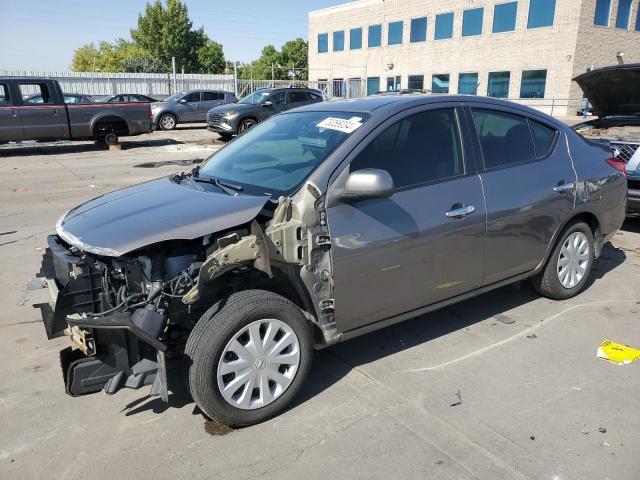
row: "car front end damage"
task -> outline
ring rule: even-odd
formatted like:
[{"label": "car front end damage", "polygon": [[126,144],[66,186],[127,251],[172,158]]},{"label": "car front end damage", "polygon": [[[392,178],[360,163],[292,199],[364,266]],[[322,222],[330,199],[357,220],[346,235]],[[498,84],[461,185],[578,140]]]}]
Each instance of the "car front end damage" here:
[{"label": "car front end damage", "polygon": [[[39,276],[43,277],[50,294],[50,301],[39,305],[48,339],[65,335],[72,345],[59,353],[66,392],[73,396],[102,391],[110,395],[122,388],[138,388],[151,384],[151,394],[167,401],[171,386],[167,384],[166,363],[182,358],[188,336],[200,316],[217,301],[236,291],[256,287],[283,294],[295,302],[315,325],[317,345],[331,344],[339,339],[333,317],[333,284],[329,254],[330,242],[324,211],[324,198],[313,184],[307,183],[294,197],[281,197],[278,202],[269,202],[262,208],[248,210],[235,219],[237,225],[218,224],[214,226],[198,221],[166,234],[146,228],[147,244],[128,242],[124,231],[118,241],[104,241],[103,224],[93,223],[92,217],[100,209],[99,218],[105,219],[113,205],[125,199],[144,205],[150,193],[157,189],[162,196],[170,196],[171,186],[159,180],[144,188],[125,189],[68,213],[58,223],[56,235],[49,236]],[[77,222],[92,226],[92,230],[79,231]],[[221,202],[237,197],[217,196]]]}]

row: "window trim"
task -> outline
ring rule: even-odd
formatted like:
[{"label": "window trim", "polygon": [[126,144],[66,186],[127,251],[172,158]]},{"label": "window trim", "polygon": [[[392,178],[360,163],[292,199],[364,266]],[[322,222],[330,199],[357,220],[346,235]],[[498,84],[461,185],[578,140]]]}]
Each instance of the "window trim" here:
[{"label": "window trim", "polygon": [[[518,166],[540,162],[546,160],[554,154],[558,145],[560,136],[560,128],[527,112],[523,112],[517,109],[499,105],[486,104],[478,102],[465,102],[464,106],[471,137],[474,149],[478,174],[487,173],[512,168]],[[528,160],[519,162],[490,168],[486,168],[484,154],[478,131],[476,129],[473,114],[473,109],[478,110],[490,110],[522,117],[526,120],[535,156],[534,160]],[[555,136],[551,147],[545,156],[538,157],[532,132],[529,121],[530,119],[555,130]]]},{"label": "window trim", "polygon": [[[463,19],[462,18],[461,33],[461,38],[469,38],[482,36],[484,32],[484,27],[485,15],[484,17],[485,9],[483,5],[479,7],[475,7],[466,9],[462,11],[462,15]],[[465,21],[465,15],[469,12],[476,12],[481,10],[480,28],[480,32],[478,33],[469,34],[465,35],[464,33]]]},{"label": "window trim", "polygon": [[607,0],[608,2],[608,6],[607,21],[606,25],[604,25],[596,23],[596,18],[598,3],[599,0],[596,0],[594,9],[592,25],[595,27],[605,28],[609,28],[611,25],[611,16],[613,4],[612,0]]},{"label": "window trim", "polygon": [[399,121],[413,115],[431,110],[448,109],[454,110],[459,135],[464,173],[459,175],[442,179],[429,181],[402,187],[394,187],[392,195],[396,193],[437,184],[475,175],[479,173],[468,123],[464,110],[464,106],[459,102],[440,102],[434,103],[431,102],[414,106],[396,113],[380,123],[367,133],[335,167],[329,175],[327,186],[328,208],[342,202],[334,200],[333,189],[339,187],[338,183],[340,178],[347,170],[350,174],[350,165],[366,147],[382,133]]},{"label": "window trim", "polygon": [[[376,24],[372,24],[367,26],[367,48],[382,48],[383,44],[383,31],[382,27],[383,25],[382,23],[378,23]],[[370,45],[370,41],[371,35],[370,36],[372,26],[373,27],[379,27],[380,33],[380,40],[379,45],[373,45],[375,46]]]},{"label": "window trim", "polygon": [[[363,27],[354,27],[349,29],[349,51],[354,50],[362,50],[363,48]],[[352,45],[352,33],[357,30],[360,30],[360,46],[357,48],[353,48]]]},{"label": "window trim", "polygon": [[623,0],[618,0],[616,15],[614,26],[615,29],[620,30],[628,31],[630,29],[632,17],[633,7],[633,0],[628,0],[628,10],[627,17],[626,26],[622,27],[623,26],[618,26],[618,21],[620,16],[622,4]]},{"label": "window trim", "polygon": [[[547,159],[553,155],[559,142],[560,132],[557,126],[554,126],[548,123],[540,121],[537,119],[527,115],[527,122],[529,126],[530,135],[531,135],[534,147],[534,151],[536,152],[536,161],[542,161]],[[535,122],[540,124],[553,130],[554,132],[554,136],[550,146],[547,152],[543,155],[538,155],[538,153],[535,144],[535,140],[533,136],[533,131],[531,126],[531,122]]]},{"label": "window trim", "polygon": [[[427,42],[428,38],[428,16],[427,15],[419,17],[412,17],[409,21],[409,44],[416,44],[423,43]],[[417,20],[425,20],[424,40],[412,40],[413,26],[413,22]]]},{"label": "window trim", "polygon": [[[386,46],[391,46],[391,47],[405,44],[404,43],[404,20],[396,20],[388,22],[387,27],[387,41]],[[396,26],[400,23],[400,42],[396,43],[390,43],[391,39],[391,29],[392,25]]]},{"label": "window trim", "polygon": [[[511,33],[517,31],[517,25],[519,4],[519,0],[506,0],[508,1],[503,1],[499,3],[494,4],[492,21],[491,24],[491,34],[506,34]],[[495,31],[495,27],[496,9],[497,7],[511,4],[516,4],[516,9],[514,21],[514,25],[512,30]]]},{"label": "window trim", "polygon": [[534,26],[530,26],[531,19],[532,3],[535,0],[529,0],[529,8],[527,14],[527,19],[526,30],[535,30],[543,28],[552,28],[556,26],[557,14],[557,10],[558,4],[557,0],[553,0],[554,4],[552,23],[549,25]]},{"label": "window trim", "polygon": [[[434,41],[449,40],[453,39],[454,34],[455,20],[455,11],[449,11],[447,12],[443,12],[435,15],[434,24]],[[438,17],[444,16],[446,15],[451,15],[451,35],[448,37],[437,38],[437,23]]]},{"label": "window trim", "polygon": [[[317,54],[324,54],[329,53],[330,50],[329,45],[329,33],[327,32],[325,33],[321,33],[317,34]],[[320,38],[322,37],[326,37],[326,50],[321,51],[320,48]]]},{"label": "window trim", "polygon": [[[345,50],[345,30],[338,30],[332,32],[332,47],[331,51],[334,53],[339,52],[344,52]],[[337,50],[336,47],[337,41],[336,43],[337,34],[339,37],[340,33],[342,37],[341,41],[342,45],[341,49]]]}]

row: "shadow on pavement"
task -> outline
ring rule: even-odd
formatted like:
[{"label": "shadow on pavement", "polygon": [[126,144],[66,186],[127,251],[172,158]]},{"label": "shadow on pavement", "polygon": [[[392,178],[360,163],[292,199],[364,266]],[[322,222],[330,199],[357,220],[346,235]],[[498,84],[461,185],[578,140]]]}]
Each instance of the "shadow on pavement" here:
[{"label": "shadow on pavement", "polygon": [[[12,147],[4,146],[0,150],[0,157],[9,156],[13,156],[18,157],[23,156],[46,155],[58,155],[74,153],[82,153],[108,151],[108,146],[103,143],[59,143],[61,144],[37,145],[38,144]],[[120,142],[123,150],[129,150],[146,147],[157,147],[169,145],[177,145],[185,143],[172,139],[161,139],[158,138],[133,141],[126,139]]]}]

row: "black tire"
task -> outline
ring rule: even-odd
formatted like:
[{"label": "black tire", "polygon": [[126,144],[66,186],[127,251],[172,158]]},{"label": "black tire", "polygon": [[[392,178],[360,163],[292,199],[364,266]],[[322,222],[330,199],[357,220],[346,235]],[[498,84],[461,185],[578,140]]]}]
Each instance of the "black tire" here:
[{"label": "black tire", "polygon": [[238,128],[238,133],[239,135],[245,132],[253,127],[257,124],[256,120],[252,118],[246,118],[241,121]]},{"label": "black tire", "polygon": [[[282,412],[299,392],[310,370],[313,355],[312,334],[309,322],[297,306],[282,296],[264,290],[249,290],[236,293],[217,303],[204,313],[197,323],[190,335],[185,348],[185,354],[190,361],[187,374],[188,385],[194,401],[207,416],[232,427],[243,427],[262,422]],[[227,402],[220,391],[217,378],[218,365],[226,346],[236,334],[249,324],[261,319],[276,319],[282,321],[291,328],[297,337],[300,349],[298,368],[289,386],[274,400],[265,406],[251,410],[245,410],[234,406]]]},{"label": "black tire", "polygon": [[170,113],[165,113],[160,116],[158,120],[158,125],[160,129],[165,130],[174,130],[178,124],[176,116]]},{"label": "black tire", "polygon": [[[547,261],[543,270],[537,275],[531,278],[531,283],[535,290],[543,296],[555,300],[563,300],[573,297],[581,292],[587,284],[594,261],[594,254],[595,250],[593,233],[589,225],[583,222],[577,222],[567,226],[558,241]],[[575,285],[570,288],[563,286],[559,277],[558,268],[558,263],[562,248],[569,237],[578,232],[582,234],[586,237],[588,245],[588,262],[585,273],[582,277]]]},{"label": "black tire", "polygon": [[233,136],[232,134],[219,134],[220,140],[224,142],[228,142],[232,140]]},{"label": "black tire", "polygon": [[104,136],[104,142],[108,145],[117,145],[119,140],[118,136],[113,133],[109,133]]}]

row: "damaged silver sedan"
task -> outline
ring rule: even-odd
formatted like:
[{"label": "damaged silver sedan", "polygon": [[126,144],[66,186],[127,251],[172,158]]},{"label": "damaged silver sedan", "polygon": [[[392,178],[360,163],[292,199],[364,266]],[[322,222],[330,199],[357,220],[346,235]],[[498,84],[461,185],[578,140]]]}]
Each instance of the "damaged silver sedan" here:
[{"label": "damaged silver sedan", "polygon": [[231,426],[248,426],[280,413],[300,390],[311,366],[312,351],[526,278],[541,294],[558,299],[573,297],[586,287],[594,259],[624,220],[626,189],[624,169],[606,146],[591,144],[552,118],[527,108],[496,100],[456,96],[384,97],[315,105],[273,117],[224,146],[198,168],[107,194],[70,210],[59,219],[55,235],[50,236],[41,272],[51,293],[51,302],[40,305],[49,338],[67,334],[73,346],[60,352],[66,389],[71,396],[151,385],[151,394],[167,399],[172,386],[167,384],[166,366],[174,360],[186,360],[186,374],[192,398],[207,415]]}]

